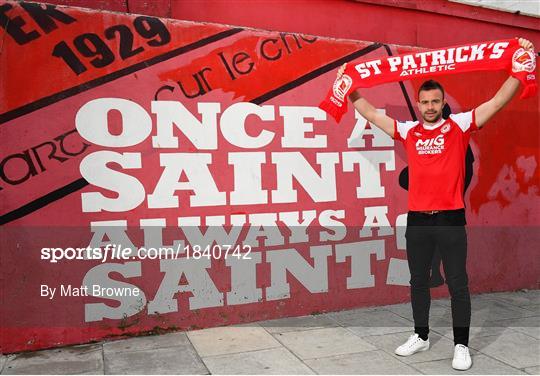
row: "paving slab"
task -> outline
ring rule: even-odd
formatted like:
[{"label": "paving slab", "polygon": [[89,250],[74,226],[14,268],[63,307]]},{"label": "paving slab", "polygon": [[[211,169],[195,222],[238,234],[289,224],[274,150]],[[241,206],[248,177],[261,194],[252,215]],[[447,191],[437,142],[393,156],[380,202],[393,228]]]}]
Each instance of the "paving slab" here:
[{"label": "paving slab", "polygon": [[526,317],[534,316],[534,312],[499,300],[487,298],[479,298],[475,299],[472,299],[471,306],[472,314],[477,323],[481,323],[501,320],[510,319],[516,319]]},{"label": "paving slab", "polygon": [[534,316],[530,317],[516,319],[504,320],[497,321],[496,324],[502,327],[506,327],[519,332],[533,337],[540,340],[540,316]]},{"label": "paving slab", "polygon": [[[395,348],[404,342],[412,332],[412,310],[409,302],[390,306],[362,308],[352,310],[223,327],[106,342],[99,344],[77,346],[10,355],[0,355],[0,373],[5,374],[203,374],[213,373],[224,374],[309,374],[313,373],[352,374],[410,374],[414,373],[447,374],[458,373],[451,368],[453,349],[450,304],[450,299],[432,300],[430,323],[431,350],[403,358],[394,354]],[[459,373],[474,374],[540,374],[540,290],[476,295],[472,297],[473,308],[470,346],[474,364],[472,370]]]},{"label": "paving slab", "polygon": [[469,344],[470,349],[475,349],[491,357],[508,364],[513,367],[520,369],[540,365],[540,341],[530,336],[517,332],[514,331],[510,332],[505,332],[498,336],[481,337],[472,339]]},{"label": "paving slab", "polygon": [[[439,317],[451,317],[451,312],[450,303],[442,300],[432,300],[430,307],[430,318]],[[412,307],[410,302],[405,303],[385,306],[384,307],[385,309],[394,313],[408,320],[413,321]]]},{"label": "paving slab", "polygon": [[309,359],[305,361],[309,366],[319,374],[392,374],[397,375],[414,374],[418,374],[418,371],[396,359],[381,350],[348,354],[329,357],[325,357],[314,359]]},{"label": "paving slab", "polygon": [[350,330],[361,337],[366,336],[378,335],[392,333],[412,331],[413,326],[413,322],[406,319],[392,312],[385,309],[369,309],[365,310],[360,310],[344,311],[327,315],[340,325]]},{"label": "paving slab", "polygon": [[107,342],[103,343],[104,353],[112,353],[129,352],[164,348],[171,347],[180,347],[184,348],[186,346],[192,347],[192,346],[185,332],[179,332],[175,333],[172,333],[160,335],[156,335],[141,337],[137,337],[121,340]]},{"label": "paving slab", "polygon": [[377,312],[382,310],[386,310],[386,306],[379,306],[375,307],[365,307],[350,309],[343,310],[325,313],[325,315],[329,316],[330,317],[343,317],[352,316],[364,313],[373,312]]},{"label": "paving slab", "polygon": [[[479,327],[470,327],[469,337],[471,338],[491,336],[496,336],[500,335],[506,331],[510,331],[513,329],[503,327],[499,325],[489,326],[491,325],[487,325]],[[450,326],[441,327],[437,326],[438,327],[431,327],[430,330],[431,332],[435,332],[453,341],[453,328]]]},{"label": "paving slab", "polygon": [[[511,331],[507,326],[497,322],[488,322],[477,324],[477,321],[482,321],[476,319],[474,314],[471,321],[470,334],[470,338],[476,337],[500,335],[505,331]],[[452,320],[450,316],[446,318],[436,318],[435,320],[431,320],[430,325],[430,331],[437,333],[453,340],[453,335]]]},{"label": "paving slab", "polygon": [[266,349],[280,347],[282,346],[274,337],[263,328],[252,323],[248,325],[243,325],[213,328],[191,331],[187,333],[189,339],[201,357],[205,357]]},{"label": "paving slab", "polygon": [[530,310],[536,313],[536,315],[540,315],[540,304],[529,304],[531,305],[527,305],[519,306],[524,309]]},{"label": "paving slab", "polygon": [[285,348],[277,348],[247,352],[207,357],[203,358],[204,363],[212,374],[315,374],[312,370]]},{"label": "paving slab", "polygon": [[500,300],[504,302],[518,306],[530,305],[533,304],[540,305],[540,290],[528,290],[526,291],[504,292],[485,294],[481,295],[491,299],[495,299]]},{"label": "paving slab", "polygon": [[1,372],[7,360],[7,356],[1,355],[0,356],[0,372]]},{"label": "paving slab", "polygon": [[[406,333],[396,333],[377,336],[363,337],[364,340],[381,349],[402,362],[409,364],[444,359],[450,359],[453,357],[454,347],[454,342],[431,331],[429,335],[430,347],[429,351],[420,352],[408,357],[403,357],[399,356],[394,353],[395,349],[406,341],[412,332]],[[471,353],[475,353],[473,350]]]},{"label": "paving slab", "polygon": [[[510,303],[503,299],[506,296],[499,292],[500,298],[495,298],[491,296],[495,294],[483,294],[471,296],[471,300],[472,318],[475,319],[477,324],[478,324],[488,321],[533,316],[529,309],[525,309],[515,304]],[[451,302],[448,298],[443,300],[437,300],[441,304],[450,307]],[[526,304],[524,299],[521,303]],[[533,301],[528,300],[530,305]]]},{"label": "paving slab", "polygon": [[315,329],[320,329],[326,327],[335,327],[339,325],[336,322],[326,315],[311,315],[307,316],[294,317],[270,320],[259,322],[257,323],[270,333],[279,333],[302,330]]},{"label": "paving slab", "polygon": [[458,371],[453,369],[451,365],[451,359],[446,359],[427,362],[414,363],[414,367],[423,373],[432,375],[437,374],[454,374],[458,375],[469,374],[476,375],[480,374],[484,375],[488,375],[492,374],[497,375],[520,375],[526,373],[517,369],[495,359],[489,357],[483,354],[475,354],[477,355],[472,355],[473,365],[468,371]]},{"label": "paving slab", "polygon": [[[470,339],[475,338],[493,336],[498,336],[508,331],[512,331],[512,329],[500,326],[501,325],[493,325],[488,324],[478,327],[479,326],[470,327],[469,335]],[[448,327],[442,328],[438,327],[431,329],[434,331],[445,336],[453,341],[453,327]]]},{"label": "paving slab", "polygon": [[86,373],[103,374],[103,368],[102,347],[99,343],[98,345],[93,345],[73,346],[64,348],[23,353],[8,358],[1,373],[3,374],[75,374]]},{"label": "paving slab", "polygon": [[[536,315],[533,311],[494,300],[482,299],[482,300],[473,301],[471,309],[472,313],[471,320],[471,326],[480,328],[485,327],[495,327],[499,326],[496,322],[503,320],[516,320],[522,318],[530,317]],[[431,322],[435,319],[439,322],[435,323],[440,327],[445,326],[451,326],[451,314],[445,317],[430,317],[430,326],[434,327]]]},{"label": "paving slab", "polygon": [[111,352],[104,354],[105,366],[105,374],[207,374],[209,373],[204,364],[194,350],[186,346],[180,346],[176,347],[162,348],[151,350]]},{"label": "paving slab", "polygon": [[358,336],[344,328],[340,327],[328,328],[280,333],[275,334],[275,337],[286,347],[297,355],[300,359],[310,359],[365,351],[376,350],[376,348],[363,340]]},{"label": "paving slab", "polygon": [[533,367],[529,367],[524,369],[524,371],[528,374],[536,375],[540,375],[540,366],[537,366]]}]

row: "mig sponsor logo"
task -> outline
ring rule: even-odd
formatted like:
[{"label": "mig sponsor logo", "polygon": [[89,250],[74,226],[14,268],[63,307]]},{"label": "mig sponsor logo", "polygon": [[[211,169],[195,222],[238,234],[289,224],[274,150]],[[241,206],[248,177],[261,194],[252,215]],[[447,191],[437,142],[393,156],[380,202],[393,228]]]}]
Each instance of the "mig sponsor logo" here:
[{"label": "mig sponsor logo", "polygon": [[434,138],[424,140],[420,139],[416,142],[416,149],[419,155],[426,154],[441,154],[444,149],[444,137],[442,134]]}]

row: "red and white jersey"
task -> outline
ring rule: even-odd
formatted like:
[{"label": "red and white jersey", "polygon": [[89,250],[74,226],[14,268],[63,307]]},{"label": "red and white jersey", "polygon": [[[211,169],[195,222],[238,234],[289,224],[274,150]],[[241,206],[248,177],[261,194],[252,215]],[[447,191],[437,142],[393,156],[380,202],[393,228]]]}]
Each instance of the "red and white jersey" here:
[{"label": "red and white jersey", "polygon": [[423,124],[417,121],[400,122],[394,121],[394,138],[402,141],[407,152],[409,167],[409,185],[408,206],[411,211],[449,210],[465,208],[463,197],[465,173],[465,157],[471,131],[478,130],[475,120],[474,111],[450,115],[448,119],[441,119],[438,123],[431,125]]}]

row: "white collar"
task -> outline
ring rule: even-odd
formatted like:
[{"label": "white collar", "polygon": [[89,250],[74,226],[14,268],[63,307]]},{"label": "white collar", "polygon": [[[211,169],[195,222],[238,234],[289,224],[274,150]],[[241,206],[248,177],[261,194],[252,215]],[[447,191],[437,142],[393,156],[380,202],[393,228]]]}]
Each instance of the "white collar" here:
[{"label": "white collar", "polygon": [[446,120],[447,119],[441,118],[438,122],[434,124],[429,126],[424,123],[422,123],[423,128],[427,130],[432,130],[437,128],[441,126]]}]

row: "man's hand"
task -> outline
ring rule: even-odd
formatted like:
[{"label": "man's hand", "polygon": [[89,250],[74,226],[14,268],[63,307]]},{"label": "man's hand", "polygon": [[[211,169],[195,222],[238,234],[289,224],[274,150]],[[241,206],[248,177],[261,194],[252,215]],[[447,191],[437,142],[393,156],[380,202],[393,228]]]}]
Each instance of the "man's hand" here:
[{"label": "man's hand", "polygon": [[[349,95],[349,98],[353,104],[357,112],[359,113],[366,119],[389,135],[392,139],[394,135],[394,120],[383,113],[376,110],[376,108],[372,105],[365,99],[361,97],[357,89]],[[343,76],[347,66],[347,63],[344,63],[338,70],[336,79],[339,79]]]},{"label": "man's hand", "polygon": [[[344,63],[338,70],[336,79],[339,80],[343,76],[347,66],[347,63]],[[360,97],[360,95],[357,89],[356,91],[354,91],[349,94],[349,98],[353,104],[357,99],[361,98]]]},{"label": "man's hand", "polygon": [[[532,72],[535,67],[535,58],[534,54],[533,45],[529,40],[522,38],[518,38],[519,45],[522,49],[526,51],[518,56],[514,55],[512,62],[512,71],[515,73],[524,72],[522,71]],[[521,49],[517,51],[522,51]]]},{"label": "man's hand", "polygon": [[347,63],[345,63],[338,69],[337,78],[338,79],[340,79],[343,75],[347,66]]},{"label": "man's hand", "polygon": [[520,47],[524,48],[525,50],[529,50],[533,51],[534,49],[533,43],[528,40],[523,38],[518,38],[518,40]]},{"label": "man's hand", "polygon": [[[477,107],[475,111],[476,124],[480,128],[493,116],[509,102],[518,90],[519,84],[519,80],[511,76],[505,82],[498,91],[493,98]],[[520,47],[527,51],[517,58],[514,57],[512,64],[512,71],[516,73],[525,71],[530,72],[534,69],[534,46],[530,41],[524,38],[517,38]]]}]

